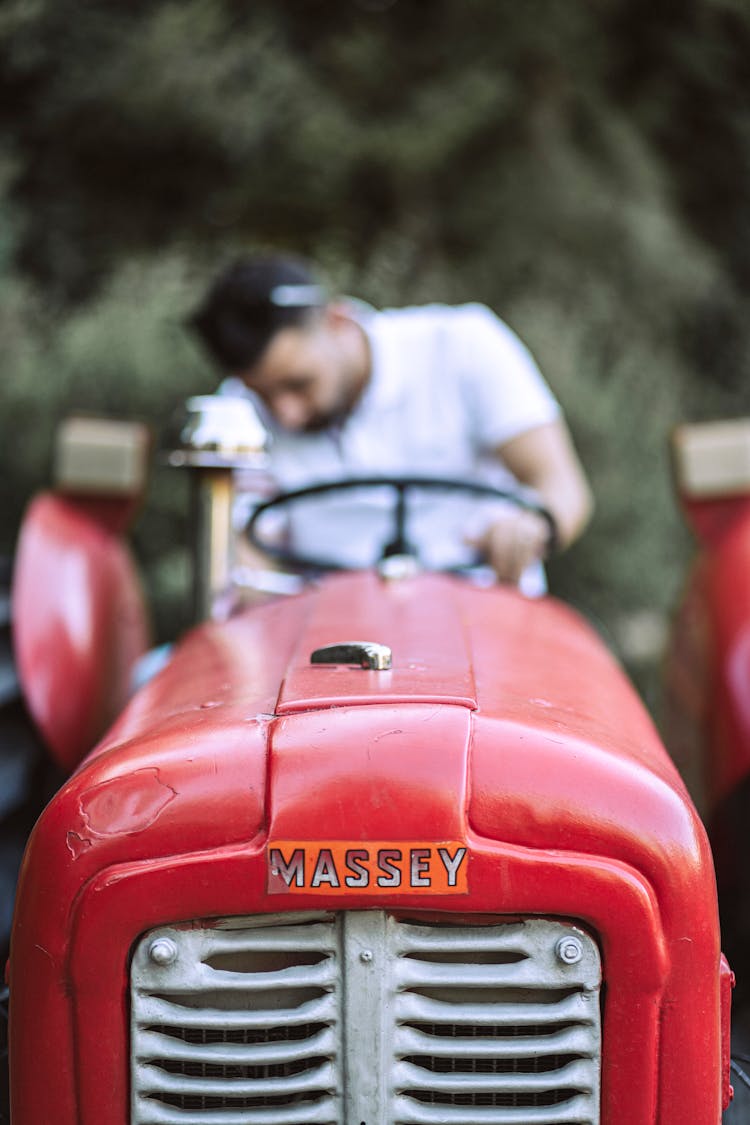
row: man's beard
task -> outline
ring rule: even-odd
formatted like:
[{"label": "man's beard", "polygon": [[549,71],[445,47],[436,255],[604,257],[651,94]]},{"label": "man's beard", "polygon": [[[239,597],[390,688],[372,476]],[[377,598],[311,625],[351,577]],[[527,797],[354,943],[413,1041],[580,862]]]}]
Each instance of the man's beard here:
[{"label": "man's beard", "polygon": [[359,390],[355,393],[348,393],[342,396],[342,400],[334,407],[328,411],[319,413],[310,418],[300,432],[307,434],[315,434],[330,429],[338,429],[343,427],[353,410],[360,396]]},{"label": "man's beard", "polygon": [[349,411],[338,411],[329,413],[317,415],[309,420],[300,432],[304,434],[315,434],[323,432],[329,429],[341,428],[348,416]]}]

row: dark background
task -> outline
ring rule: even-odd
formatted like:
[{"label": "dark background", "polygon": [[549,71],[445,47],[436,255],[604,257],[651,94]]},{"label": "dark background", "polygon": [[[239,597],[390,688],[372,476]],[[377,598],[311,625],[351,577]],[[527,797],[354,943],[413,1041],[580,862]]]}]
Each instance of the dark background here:
[{"label": "dark background", "polygon": [[[626,661],[651,707],[658,710],[658,660],[665,627],[693,548],[676,508],[669,475],[668,433],[681,420],[738,415],[748,410],[750,238],[750,6],[737,0],[544,0],[295,0],[128,0],[4,0],[0,10],[0,550],[11,551],[27,499],[48,478],[53,428],[61,413],[76,407],[147,418],[159,427],[186,394],[214,389],[216,378],[182,328],[182,320],[218,268],[240,251],[276,246],[317,258],[330,285],[380,304],[481,299],[496,309],[528,342],[566,411],[596,494],[597,512],[587,537],[552,568],[553,589],[587,612]],[[187,578],[185,482],[155,467],[152,488],[134,537],[163,637],[184,622]]]}]

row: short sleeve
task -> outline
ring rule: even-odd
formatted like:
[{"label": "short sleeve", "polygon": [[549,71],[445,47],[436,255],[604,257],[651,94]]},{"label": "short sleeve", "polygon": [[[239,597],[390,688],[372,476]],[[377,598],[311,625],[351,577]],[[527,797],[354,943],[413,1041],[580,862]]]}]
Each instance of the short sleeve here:
[{"label": "short sleeve", "polygon": [[556,420],[560,415],[560,407],[541,374],[529,350],[512,330],[484,305],[472,304],[457,309],[458,331],[453,335],[452,344],[457,350],[455,360],[462,382],[462,389],[477,447],[488,451],[534,428]]},{"label": "short sleeve", "polygon": [[237,376],[228,376],[221,381],[216,391],[217,395],[228,397],[255,398],[250,393],[246,385]]}]

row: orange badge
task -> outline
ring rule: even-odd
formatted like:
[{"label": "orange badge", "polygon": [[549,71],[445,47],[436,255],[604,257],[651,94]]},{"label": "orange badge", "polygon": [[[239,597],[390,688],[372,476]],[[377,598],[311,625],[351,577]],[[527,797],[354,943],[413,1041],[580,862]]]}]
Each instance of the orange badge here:
[{"label": "orange badge", "polygon": [[315,893],[339,895],[366,893],[386,896],[418,893],[432,895],[467,894],[467,847],[459,842],[391,841],[387,842],[337,841],[308,842],[276,840],[268,844],[268,893]]}]

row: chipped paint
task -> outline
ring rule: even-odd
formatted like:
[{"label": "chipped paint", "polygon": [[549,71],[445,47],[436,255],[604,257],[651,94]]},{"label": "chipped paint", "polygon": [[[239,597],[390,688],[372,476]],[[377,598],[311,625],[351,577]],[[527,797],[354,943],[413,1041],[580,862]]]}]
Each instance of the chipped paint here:
[{"label": "chipped paint", "polygon": [[161,780],[157,768],[150,767],[134,771],[130,776],[114,778],[94,786],[80,795],[79,808],[84,827],[85,836],[101,837],[137,833],[149,827],[177,795],[176,791]]},{"label": "chipped paint", "polygon": [[73,831],[68,831],[66,835],[66,844],[73,858],[77,859],[81,854],[92,846],[91,840],[85,838]]}]

